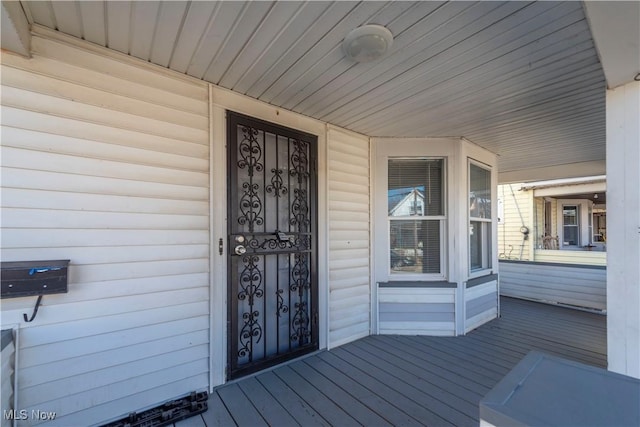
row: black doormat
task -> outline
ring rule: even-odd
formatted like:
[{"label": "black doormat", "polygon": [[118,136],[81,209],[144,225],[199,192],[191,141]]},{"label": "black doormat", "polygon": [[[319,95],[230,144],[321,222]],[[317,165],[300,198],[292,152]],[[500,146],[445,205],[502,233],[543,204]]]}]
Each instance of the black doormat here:
[{"label": "black doormat", "polygon": [[101,427],[157,427],[166,426],[187,418],[203,413],[208,409],[207,403],[208,395],[207,391],[201,392],[194,391],[185,397],[170,401],[151,409],[141,412],[134,412],[119,420],[104,425]]}]

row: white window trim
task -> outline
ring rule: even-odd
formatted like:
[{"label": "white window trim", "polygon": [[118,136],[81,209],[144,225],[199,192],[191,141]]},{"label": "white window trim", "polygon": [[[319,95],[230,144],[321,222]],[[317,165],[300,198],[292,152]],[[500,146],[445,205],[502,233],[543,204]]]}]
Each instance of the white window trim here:
[{"label": "white window trim", "polygon": [[[495,197],[493,185],[493,179],[494,171],[492,166],[468,157],[467,161],[466,176],[467,176],[466,189],[467,235],[467,269],[469,278],[481,277],[491,273],[494,269],[494,250],[495,242],[493,241],[494,235],[495,210],[494,203]],[[491,218],[485,218],[471,217],[470,212],[470,202],[469,198],[471,186],[471,177],[470,168],[472,164],[488,171],[490,176],[490,198],[492,202],[491,211]],[[474,270],[471,269],[471,248],[470,229],[472,221],[477,222],[489,223],[489,228],[488,233],[482,235],[482,246],[484,250],[489,249],[488,253],[483,253],[483,259],[486,259],[487,267]],[[486,240],[490,235],[492,240]]]}]

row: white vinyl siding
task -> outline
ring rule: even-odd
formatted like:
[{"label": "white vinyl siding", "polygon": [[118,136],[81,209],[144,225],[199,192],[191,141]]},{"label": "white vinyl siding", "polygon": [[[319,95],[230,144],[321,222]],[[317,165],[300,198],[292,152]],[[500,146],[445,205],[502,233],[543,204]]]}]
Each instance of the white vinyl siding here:
[{"label": "white vinyl siding", "polygon": [[[533,197],[532,192],[519,190],[522,184],[503,184],[498,187],[498,196],[502,201],[504,211],[504,215],[500,222],[497,226],[498,230],[498,259],[532,260],[531,247],[531,239],[535,239],[536,230],[531,229],[534,222],[533,213]],[[529,236],[525,240],[525,235],[520,231],[523,226],[529,227]]]},{"label": "white vinyl siding", "polygon": [[607,310],[607,285],[606,281],[607,271],[603,266],[595,266],[528,262],[524,263],[512,262],[500,262],[500,295],[569,305],[602,310]]},{"label": "white vinyl siding", "polygon": [[426,288],[378,287],[378,334],[446,336],[455,336],[455,288]]},{"label": "white vinyl siding", "polygon": [[56,420],[47,425],[84,425],[104,422],[209,385],[209,122],[207,85],[144,67],[113,54],[102,54],[89,46],[82,48],[34,35],[32,60],[5,54],[2,58],[2,233],[3,261],[70,259],[68,294],[46,295],[34,323],[23,323],[21,313],[32,313],[35,297],[3,300],[2,322],[21,324],[20,357],[18,376],[18,403],[21,409],[57,412]]},{"label": "white vinyl siding", "polygon": [[465,333],[466,333],[491,320],[497,317],[498,313],[498,280],[493,280],[465,289]]},{"label": "white vinyl siding", "polygon": [[368,138],[345,132],[329,127],[327,138],[328,144],[328,210],[329,234],[329,346],[334,347],[368,335],[370,331],[370,263],[369,146]]}]

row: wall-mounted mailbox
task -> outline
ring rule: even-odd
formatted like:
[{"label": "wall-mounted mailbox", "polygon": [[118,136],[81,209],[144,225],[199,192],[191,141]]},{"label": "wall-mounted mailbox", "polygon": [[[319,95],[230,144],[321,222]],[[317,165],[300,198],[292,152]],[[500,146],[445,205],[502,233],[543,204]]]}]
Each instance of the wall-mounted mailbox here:
[{"label": "wall-mounted mailbox", "polygon": [[67,286],[68,282],[67,275],[69,260],[46,260],[44,261],[32,261],[4,262],[0,263],[1,267],[1,298],[8,298],[45,295],[47,294],[64,293],[68,291]]}]

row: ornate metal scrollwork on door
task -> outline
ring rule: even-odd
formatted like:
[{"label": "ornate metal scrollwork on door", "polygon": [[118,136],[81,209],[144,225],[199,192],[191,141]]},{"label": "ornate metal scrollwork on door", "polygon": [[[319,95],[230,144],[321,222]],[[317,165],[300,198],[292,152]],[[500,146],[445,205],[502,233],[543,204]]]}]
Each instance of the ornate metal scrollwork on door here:
[{"label": "ornate metal scrollwork on door", "polygon": [[242,126],[242,132],[243,137],[238,146],[238,153],[240,157],[237,162],[237,166],[239,170],[247,169],[248,181],[242,183],[242,194],[239,201],[239,208],[240,214],[237,220],[240,225],[248,225],[249,231],[253,232],[256,225],[263,225],[264,219],[262,216],[263,203],[259,196],[259,190],[260,186],[254,181],[254,172],[260,172],[265,168],[261,162],[263,155],[263,150],[257,138],[259,130]]},{"label": "ornate metal scrollwork on door", "polygon": [[259,321],[260,315],[259,311],[254,309],[257,304],[255,300],[263,297],[264,293],[263,288],[263,276],[259,265],[260,261],[260,257],[255,255],[241,257],[244,267],[239,277],[240,289],[237,296],[239,300],[244,301],[246,300],[248,304],[248,310],[242,313],[242,318],[244,323],[240,331],[240,345],[238,349],[238,356],[243,357],[248,356],[251,360],[253,348],[253,343],[259,343],[262,336],[263,331]]}]

